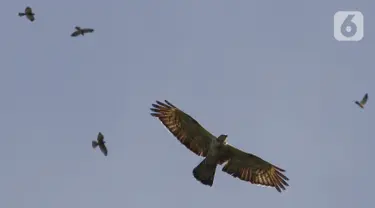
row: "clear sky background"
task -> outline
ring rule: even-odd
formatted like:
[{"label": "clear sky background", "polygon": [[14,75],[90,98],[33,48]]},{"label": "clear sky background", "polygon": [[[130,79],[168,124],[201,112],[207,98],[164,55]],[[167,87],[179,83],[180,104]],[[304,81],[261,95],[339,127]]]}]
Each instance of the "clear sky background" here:
[{"label": "clear sky background", "polygon": [[[0,111],[1,141],[0,208],[78,208],[129,207],[133,208],[252,207],[357,208],[374,207],[374,151],[375,95],[374,46],[375,2],[368,0],[346,1],[310,1],[288,0],[281,1],[217,0],[131,0],[89,1],[5,0],[0,9],[0,22],[2,26],[0,54]],[[218,168],[213,187],[204,186],[193,178],[192,170],[203,158],[196,156],[177,141],[156,118],[151,117],[149,108],[154,101],[166,99],[192,116],[215,135],[228,134],[228,143],[254,154],[286,170],[290,185],[286,191],[280,194],[275,189],[259,187],[233,178]],[[333,16],[337,10],[354,10],[358,8],[365,16],[365,38],[359,42],[338,42],[333,37]],[[109,152],[105,158],[99,150],[93,150],[90,144],[100,131],[104,134]],[[95,33],[75,38],[69,37],[75,26],[95,28]],[[36,21],[31,22],[16,15],[29,5],[34,9]],[[364,111],[352,102],[361,99],[367,91],[370,98]]]}]

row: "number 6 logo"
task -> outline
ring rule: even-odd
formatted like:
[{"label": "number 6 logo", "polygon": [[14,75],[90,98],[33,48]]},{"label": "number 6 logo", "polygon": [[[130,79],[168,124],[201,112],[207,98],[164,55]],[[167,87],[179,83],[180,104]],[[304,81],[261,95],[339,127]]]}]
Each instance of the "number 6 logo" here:
[{"label": "number 6 logo", "polygon": [[336,40],[341,41],[360,41],[364,36],[364,17],[362,13],[358,11],[339,11],[335,13],[334,18],[334,36]]}]

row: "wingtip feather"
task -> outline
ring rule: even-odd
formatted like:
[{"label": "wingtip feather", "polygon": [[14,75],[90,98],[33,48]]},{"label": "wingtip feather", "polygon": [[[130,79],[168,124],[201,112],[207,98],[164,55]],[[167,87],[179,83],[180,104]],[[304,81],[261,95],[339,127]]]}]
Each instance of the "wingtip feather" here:
[{"label": "wingtip feather", "polygon": [[150,113],[151,116],[155,117],[159,117],[159,114],[157,113]]},{"label": "wingtip feather", "polygon": [[167,100],[165,100],[165,104],[166,103],[170,106],[174,108],[176,108],[172,103]]},{"label": "wingtip feather", "polygon": [[160,110],[155,108],[150,108],[151,111],[156,112],[160,112]]}]

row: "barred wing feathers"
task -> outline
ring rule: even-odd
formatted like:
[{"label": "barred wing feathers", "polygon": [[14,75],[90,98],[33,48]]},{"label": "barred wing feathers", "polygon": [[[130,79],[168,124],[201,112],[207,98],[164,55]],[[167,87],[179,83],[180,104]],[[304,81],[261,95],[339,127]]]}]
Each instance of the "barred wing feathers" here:
[{"label": "barred wing feathers", "polygon": [[158,118],[173,135],[185,146],[190,150],[199,156],[203,156],[206,157],[208,152],[211,141],[217,138],[205,129],[193,118],[179,109],[165,99],[165,103],[159,102],[161,101],[156,101],[156,104],[152,104],[153,108],[151,108],[151,115]]},{"label": "barred wing feathers", "polygon": [[285,187],[290,185],[286,181],[290,180],[282,173],[286,171],[252,154],[244,152],[230,145],[227,145],[225,157],[226,163],[222,170],[236,178],[238,178],[244,181],[247,181],[253,184],[261,185],[276,188],[276,190],[280,192],[286,189]]}]

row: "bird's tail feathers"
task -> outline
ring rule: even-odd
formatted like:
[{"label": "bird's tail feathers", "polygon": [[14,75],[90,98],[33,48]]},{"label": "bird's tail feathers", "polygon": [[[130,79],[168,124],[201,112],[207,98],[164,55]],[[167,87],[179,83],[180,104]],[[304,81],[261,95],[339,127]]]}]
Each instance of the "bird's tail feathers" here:
[{"label": "bird's tail feathers", "polygon": [[19,13],[17,14],[21,17],[25,15],[25,13]]},{"label": "bird's tail feathers", "polygon": [[217,165],[217,163],[211,164],[207,162],[207,159],[204,159],[198,166],[193,169],[193,176],[194,176],[196,180],[200,181],[201,183],[205,185],[212,186],[213,184],[215,174]]},{"label": "bird's tail feathers", "polygon": [[92,141],[92,147],[95,149],[98,145],[99,144],[95,141]]}]

